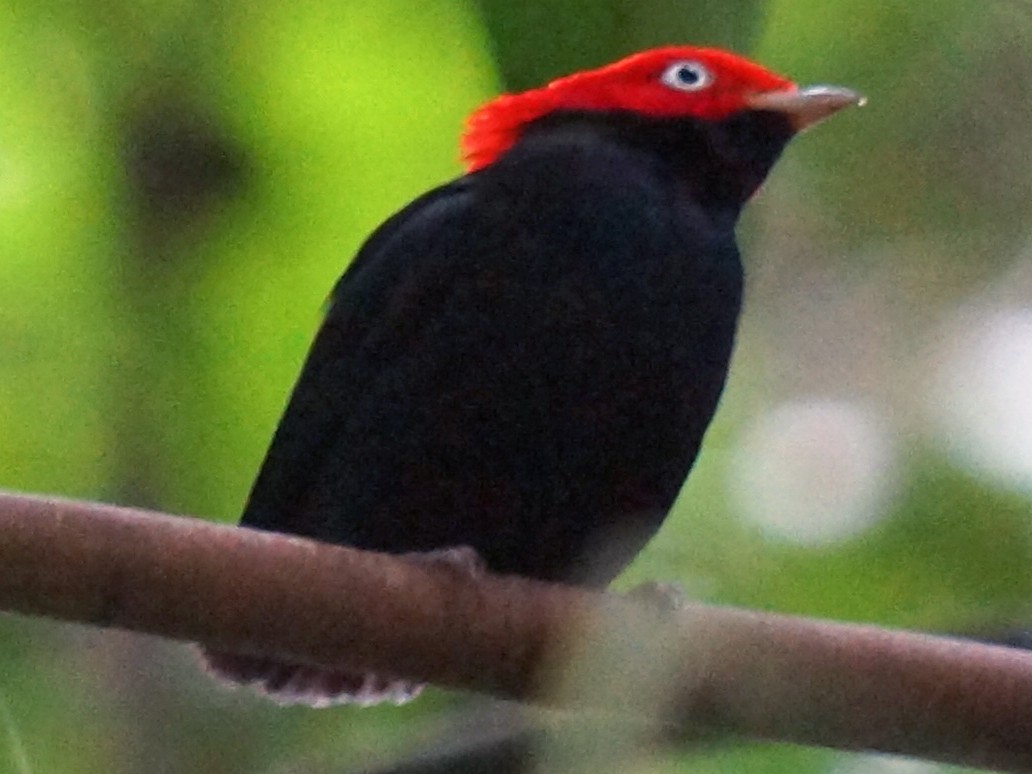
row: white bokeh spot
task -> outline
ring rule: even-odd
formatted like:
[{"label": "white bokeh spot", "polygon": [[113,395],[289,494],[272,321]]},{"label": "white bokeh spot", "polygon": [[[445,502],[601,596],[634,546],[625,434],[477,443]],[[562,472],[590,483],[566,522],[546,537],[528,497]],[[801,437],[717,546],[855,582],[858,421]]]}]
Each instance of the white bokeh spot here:
[{"label": "white bokeh spot", "polygon": [[930,392],[939,432],[950,453],[962,464],[1007,485],[1032,492],[1032,307],[988,308],[979,313],[961,312],[950,326],[944,354]]},{"label": "white bokeh spot", "polygon": [[766,413],[746,431],[732,467],[730,486],[732,498],[740,513],[772,537],[807,545],[821,545],[846,540],[863,532],[882,518],[895,488],[893,445],[878,414],[854,402],[820,399],[783,403]]},{"label": "white bokeh spot", "polygon": [[853,754],[842,756],[841,762],[831,768],[828,774],[944,774],[950,768],[938,764],[895,756],[880,754]]}]

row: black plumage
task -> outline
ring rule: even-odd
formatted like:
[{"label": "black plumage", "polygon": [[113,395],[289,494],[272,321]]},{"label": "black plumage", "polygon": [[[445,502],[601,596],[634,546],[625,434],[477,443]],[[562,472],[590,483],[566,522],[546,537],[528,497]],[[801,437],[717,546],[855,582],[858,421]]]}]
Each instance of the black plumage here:
[{"label": "black plumage", "polygon": [[247,504],[242,524],[376,550],[407,553],[468,544],[495,570],[549,580],[607,583],[657,530],[690,469],[725,380],[741,298],[742,270],[732,231],[739,211],[791,135],[787,122],[777,114],[744,113],[722,123],[644,119],[632,114],[554,114],[532,126],[516,147],[495,164],[420,197],[374,232],[340,282]]}]

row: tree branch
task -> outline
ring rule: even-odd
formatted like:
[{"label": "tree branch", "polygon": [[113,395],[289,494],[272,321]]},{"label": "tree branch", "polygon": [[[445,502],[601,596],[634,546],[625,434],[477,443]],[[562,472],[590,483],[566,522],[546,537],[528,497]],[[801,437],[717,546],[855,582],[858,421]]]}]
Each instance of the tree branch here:
[{"label": "tree branch", "polygon": [[1032,771],[1032,656],[1026,652],[935,637],[700,605],[664,612],[621,597],[508,577],[472,577],[441,567],[409,563],[394,557],[134,509],[27,496],[0,495],[0,609],[201,642],[215,648],[268,655],[319,665],[384,672],[459,689],[567,707],[646,715],[686,738],[715,732],[848,749],[878,750],[1009,771]]}]

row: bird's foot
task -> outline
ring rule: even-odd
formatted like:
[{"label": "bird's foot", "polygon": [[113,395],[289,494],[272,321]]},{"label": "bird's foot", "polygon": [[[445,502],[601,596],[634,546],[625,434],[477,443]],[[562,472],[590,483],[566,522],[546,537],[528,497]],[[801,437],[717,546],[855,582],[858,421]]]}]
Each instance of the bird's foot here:
[{"label": "bird's foot", "polygon": [[683,607],[687,599],[684,588],[679,584],[672,582],[649,581],[641,584],[626,592],[626,598],[639,602],[661,613],[674,612]]},{"label": "bird's foot", "polygon": [[408,552],[399,554],[399,558],[418,564],[431,567],[438,567],[461,575],[466,577],[475,578],[482,576],[488,569],[485,561],[473,547],[461,545],[428,551],[418,552]]}]

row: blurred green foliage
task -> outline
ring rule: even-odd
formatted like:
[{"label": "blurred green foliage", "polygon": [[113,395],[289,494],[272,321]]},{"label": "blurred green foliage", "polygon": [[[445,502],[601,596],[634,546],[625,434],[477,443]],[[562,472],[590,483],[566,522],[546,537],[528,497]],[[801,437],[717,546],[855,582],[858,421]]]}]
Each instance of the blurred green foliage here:
[{"label": "blurred green foliage", "polygon": [[674,0],[572,0],[561,4],[544,0],[527,0],[517,3],[500,0],[479,0],[478,4],[491,36],[490,41],[506,86],[513,91],[530,88],[572,71],[589,68],[644,48],[679,42],[746,50],[754,43],[762,23],[761,4],[755,0],[701,0],[688,4]]},{"label": "blurred green foliage", "polygon": [[[737,48],[800,80],[848,83],[870,94],[870,107],[834,121],[792,147],[743,225],[751,299],[729,393],[677,512],[626,578],[681,577],[699,597],[766,608],[945,630],[1023,619],[1032,596],[1029,498],[957,469],[912,417],[919,396],[924,342],[951,307],[984,292],[1029,258],[1032,192],[1032,6],[933,0],[887,2],[598,0],[566,3],[434,0],[318,3],[6,1],[0,33],[0,373],[0,486],[115,501],[234,520],[320,317],[320,304],[366,234],[414,195],[459,173],[456,139],[465,113],[502,88],[518,89],[655,44],[694,42]],[[181,646],[6,617],[0,624],[0,771],[50,772],[246,772],[341,768],[429,738],[448,697],[433,695],[409,707],[362,711],[283,709],[211,687]],[[736,439],[749,418],[777,399],[812,390],[868,396],[899,420],[901,492],[888,519],[858,539],[813,550],[772,540],[734,514],[725,492]],[[892,329],[850,328],[835,350],[882,353],[878,373],[818,370],[806,343],[835,337],[839,297],[890,304]],[[667,760],[641,771],[824,771],[833,757],[824,752],[750,747]]]}]

